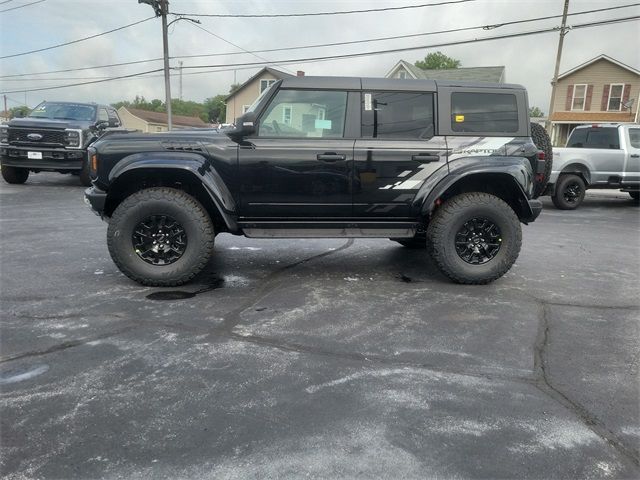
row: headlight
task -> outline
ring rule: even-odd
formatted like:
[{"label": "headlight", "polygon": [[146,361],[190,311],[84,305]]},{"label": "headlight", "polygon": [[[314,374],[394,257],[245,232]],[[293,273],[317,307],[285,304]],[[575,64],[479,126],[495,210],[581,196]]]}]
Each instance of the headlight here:
[{"label": "headlight", "polygon": [[0,144],[8,144],[9,142],[8,126],[6,126],[2,125],[1,127],[0,125]]},{"label": "headlight", "polygon": [[66,147],[77,148],[81,147],[82,141],[82,130],[66,129],[64,137]]}]

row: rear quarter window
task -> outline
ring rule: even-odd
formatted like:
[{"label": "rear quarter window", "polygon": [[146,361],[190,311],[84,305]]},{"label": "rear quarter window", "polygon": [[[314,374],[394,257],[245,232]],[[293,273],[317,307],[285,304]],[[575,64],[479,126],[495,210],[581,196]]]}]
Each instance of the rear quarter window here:
[{"label": "rear quarter window", "polygon": [[516,96],[512,94],[456,92],[451,94],[451,127],[454,132],[512,133],[517,132],[519,128],[517,103]]}]

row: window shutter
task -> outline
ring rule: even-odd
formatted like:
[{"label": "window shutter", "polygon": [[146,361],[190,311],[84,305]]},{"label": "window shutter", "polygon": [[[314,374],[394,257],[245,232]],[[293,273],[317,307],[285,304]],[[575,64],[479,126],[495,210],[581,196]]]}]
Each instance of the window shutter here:
[{"label": "window shutter", "polygon": [[585,111],[589,111],[591,107],[592,96],[593,92],[593,84],[592,86],[591,84],[587,86],[587,89],[585,98],[584,109]]},{"label": "window shutter", "polygon": [[572,102],[574,86],[570,84],[567,88],[567,93],[565,105],[565,111],[570,111],[572,108]]},{"label": "window shutter", "polygon": [[609,84],[605,84],[603,88],[603,91],[601,105],[601,111],[607,111],[608,103],[608,98],[609,94],[610,86]]},{"label": "window shutter", "polygon": [[[630,94],[631,86],[630,84],[625,84],[623,89],[622,102],[623,104],[627,102],[629,99]],[[624,104],[622,108],[623,110],[624,108]]]}]

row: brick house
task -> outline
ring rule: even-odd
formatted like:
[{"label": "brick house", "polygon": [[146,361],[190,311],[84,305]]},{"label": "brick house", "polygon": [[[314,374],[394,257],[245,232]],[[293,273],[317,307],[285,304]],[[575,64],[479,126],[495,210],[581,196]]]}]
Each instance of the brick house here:
[{"label": "brick house", "polygon": [[578,125],[596,123],[626,123],[638,121],[638,99],[640,95],[640,71],[622,63],[606,55],[600,55],[558,76],[556,95],[550,116],[552,144],[563,146],[572,130]]}]

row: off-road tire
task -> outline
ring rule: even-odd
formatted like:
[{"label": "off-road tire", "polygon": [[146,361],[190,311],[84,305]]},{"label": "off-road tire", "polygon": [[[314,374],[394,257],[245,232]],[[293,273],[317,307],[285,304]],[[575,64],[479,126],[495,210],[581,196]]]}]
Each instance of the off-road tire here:
[{"label": "off-road tire", "polygon": [[[586,186],[584,181],[580,176],[573,174],[562,174],[558,179],[556,184],[555,193],[552,197],[552,201],[556,208],[563,210],[572,210],[577,208],[582,202],[584,198],[586,190]],[[578,196],[572,198],[569,194],[569,189],[574,189]]]},{"label": "off-road tire", "polygon": [[29,174],[29,170],[24,168],[8,166],[4,165],[0,167],[2,176],[5,181],[10,184],[21,184],[25,183],[28,178]]},{"label": "off-road tire", "polygon": [[631,191],[629,192],[628,192],[632,199],[636,201],[636,202],[640,201],[640,191]]},{"label": "off-road tire", "polygon": [[83,164],[82,168],[79,173],[79,179],[82,185],[88,187],[92,185],[89,172],[89,166],[87,161],[85,160]]},{"label": "off-road tire", "polygon": [[[160,187],[141,190],[126,198],[115,210],[110,220],[107,235],[108,250],[114,262],[125,275],[138,283],[149,286],[177,286],[188,282],[204,268],[212,256],[215,236],[212,222],[206,210],[197,200],[185,192],[178,189]],[[134,228],[142,221],[151,215],[168,215],[177,221],[186,231],[187,245],[183,255],[173,263],[165,265],[152,265],[144,261],[135,251],[132,237]]]},{"label": "off-road tire", "polygon": [[[427,229],[427,249],[441,272],[456,283],[467,284],[484,284],[494,281],[503,275],[512,267],[520,252],[522,237],[520,221],[510,206],[498,197],[486,193],[472,192],[455,196],[446,201],[434,214]],[[500,230],[500,247],[495,256],[484,264],[474,265],[466,262],[458,253],[455,245],[456,235],[466,222],[477,217],[482,217],[494,223]]]},{"label": "off-road tire", "polygon": [[412,249],[426,249],[426,236],[424,232],[418,233],[412,238],[391,238],[390,240],[394,241],[407,248]]},{"label": "off-road tire", "polygon": [[538,198],[544,191],[546,187],[552,170],[553,158],[553,152],[550,138],[544,127],[535,123],[531,123],[531,138],[538,149],[543,151],[545,155],[545,167],[542,175],[542,179],[534,182],[533,198]]}]

